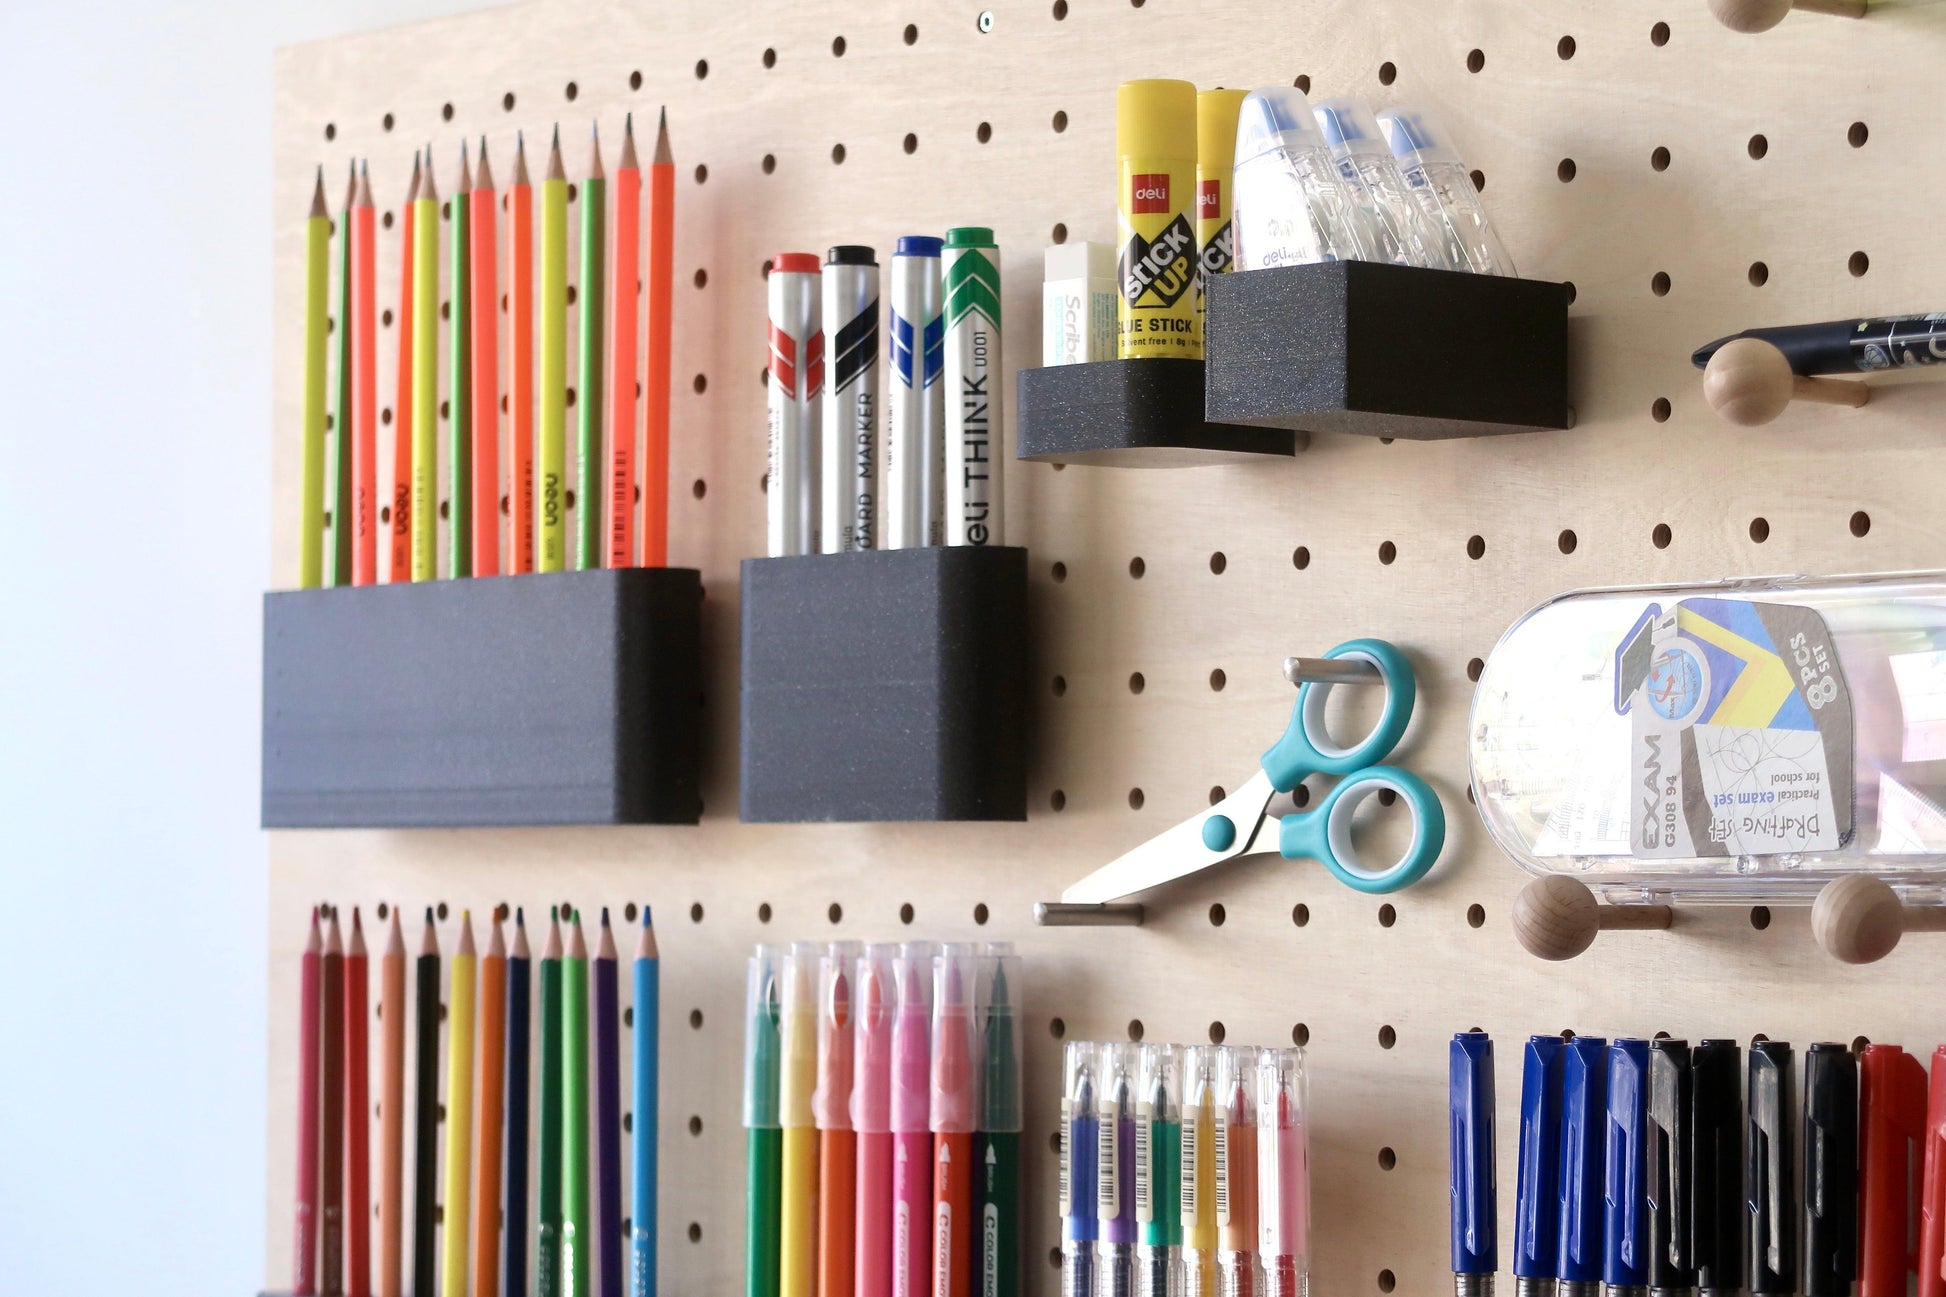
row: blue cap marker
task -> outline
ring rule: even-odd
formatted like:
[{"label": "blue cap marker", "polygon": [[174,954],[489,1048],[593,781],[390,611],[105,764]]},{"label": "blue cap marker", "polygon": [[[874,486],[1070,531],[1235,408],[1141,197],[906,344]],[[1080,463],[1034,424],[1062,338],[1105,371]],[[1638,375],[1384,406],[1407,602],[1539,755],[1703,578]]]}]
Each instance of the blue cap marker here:
[{"label": "blue cap marker", "polygon": [[1602,1274],[1602,1247],[1604,1235],[1604,1178],[1608,1108],[1607,1092],[1608,1066],[1606,1041],[1598,1038],[1578,1037],[1564,1047],[1562,1063],[1562,1116],[1560,1142],[1560,1199],[1558,1277],[1558,1297],[1595,1297]]},{"label": "blue cap marker", "polygon": [[1549,1292],[1558,1267],[1560,1211],[1559,1177],[1562,1088],[1562,1041],[1556,1036],[1530,1036],[1524,1054],[1516,1197],[1514,1274],[1519,1297]]},{"label": "blue cap marker", "polygon": [[1450,1047],[1449,1088],[1452,1264],[1456,1297],[1491,1297],[1498,1260],[1496,1227],[1495,1146],[1494,1128],[1495,1094],[1492,1039],[1481,1031],[1455,1034]]},{"label": "blue cap marker", "polygon": [[1614,1297],[1638,1297],[1647,1290],[1646,1132],[1648,1085],[1648,1041],[1640,1039],[1617,1039],[1608,1050],[1606,1147],[1605,1240],[1602,1278]]}]

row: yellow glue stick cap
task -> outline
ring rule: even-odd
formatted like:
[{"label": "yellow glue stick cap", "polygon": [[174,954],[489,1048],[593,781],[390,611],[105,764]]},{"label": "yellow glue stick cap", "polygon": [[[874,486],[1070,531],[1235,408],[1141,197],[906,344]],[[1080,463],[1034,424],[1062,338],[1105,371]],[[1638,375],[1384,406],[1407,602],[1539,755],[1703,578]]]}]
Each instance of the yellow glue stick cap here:
[{"label": "yellow glue stick cap", "polygon": [[1247,94],[1246,90],[1218,88],[1199,92],[1197,99],[1197,148],[1199,160],[1206,171],[1215,169],[1228,170],[1233,158],[1240,107]]},{"label": "yellow glue stick cap", "polygon": [[1197,135],[1196,89],[1192,82],[1170,79],[1147,79],[1122,82],[1117,91],[1117,155],[1162,159],[1169,158],[1192,160],[1196,157]]}]

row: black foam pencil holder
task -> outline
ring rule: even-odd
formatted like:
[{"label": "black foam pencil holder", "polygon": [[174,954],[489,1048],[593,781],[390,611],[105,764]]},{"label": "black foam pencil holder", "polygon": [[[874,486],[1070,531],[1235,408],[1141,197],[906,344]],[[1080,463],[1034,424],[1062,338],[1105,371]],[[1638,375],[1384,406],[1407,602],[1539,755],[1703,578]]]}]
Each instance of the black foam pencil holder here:
[{"label": "black foam pencil holder", "polygon": [[1205,412],[1205,363],[1197,359],[1153,358],[1102,361],[1019,370],[1015,417],[1016,456],[1023,460],[1121,467],[1179,467],[1231,463],[1260,456],[1292,456],[1301,444],[1293,432],[1209,419]]},{"label": "black foam pencil holder", "polygon": [[696,823],[700,816],[701,673],[701,581],[694,569],[619,569],[466,579],[273,593],[265,597],[261,818],[264,827],[412,827]]},{"label": "black foam pencil holder", "polygon": [[755,822],[1021,820],[1026,817],[1027,669],[1029,658],[1026,550],[970,545],[747,560],[742,564],[740,792],[742,820]]}]

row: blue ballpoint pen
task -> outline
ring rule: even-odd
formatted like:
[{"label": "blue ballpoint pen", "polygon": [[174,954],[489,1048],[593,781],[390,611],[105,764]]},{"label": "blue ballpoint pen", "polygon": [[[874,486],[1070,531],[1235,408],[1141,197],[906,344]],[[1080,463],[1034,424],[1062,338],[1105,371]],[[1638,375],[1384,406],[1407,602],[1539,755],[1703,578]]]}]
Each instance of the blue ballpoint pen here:
[{"label": "blue ballpoint pen", "polygon": [[1567,1043],[1562,1056],[1562,1115],[1560,1135],[1558,1297],[1597,1297],[1603,1258],[1606,1132],[1608,1121],[1607,1083],[1608,1067],[1606,1042],[1600,1038],[1578,1037]]},{"label": "blue ballpoint pen", "polygon": [[1553,1291],[1559,1257],[1560,1194],[1559,1190],[1562,1077],[1562,1040],[1553,1036],[1530,1036],[1524,1052],[1516,1199],[1514,1272],[1516,1297],[1548,1297]]},{"label": "blue ballpoint pen", "polygon": [[1456,1297],[1492,1297],[1498,1262],[1496,1223],[1497,1203],[1495,1180],[1495,1091],[1492,1041],[1484,1032],[1456,1034],[1451,1043],[1449,1057],[1449,1089],[1452,1264]]},{"label": "blue ballpoint pen", "polygon": [[1648,1041],[1640,1039],[1617,1039],[1608,1050],[1606,1147],[1605,1154],[1605,1219],[1602,1278],[1606,1297],[1646,1297],[1647,1271],[1646,1133],[1648,1086]]},{"label": "blue ballpoint pen", "polygon": [[1097,1221],[1099,1136],[1097,1056],[1098,1046],[1087,1042],[1068,1042],[1065,1052],[1065,1074],[1059,1192],[1063,1221],[1061,1297],[1093,1297],[1095,1286],[1095,1247],[1098,1229]]}]

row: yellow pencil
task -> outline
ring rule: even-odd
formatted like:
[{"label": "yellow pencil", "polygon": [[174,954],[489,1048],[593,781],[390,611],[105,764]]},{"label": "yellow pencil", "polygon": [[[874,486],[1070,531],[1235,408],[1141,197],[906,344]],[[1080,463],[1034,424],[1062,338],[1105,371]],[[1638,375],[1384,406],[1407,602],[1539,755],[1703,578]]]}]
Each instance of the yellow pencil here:
[{"label": "yellow pencil", "polygon": [[[300,588],[317,588],[322,584],[326,395],[327,333],[330,221],[320,165],[306,228],[305,352],[302,461],[300,480]],[[339,321],[338,328],[348,327],[348,321]]]},{"label": "yellow pencil", "polygon": [[421,172],[422,182],[414,207],[414,276],[412,357],[413,365],[412,472],[410,516],[413,581],[435,580],[437,544],[438,345],[439,307],[438,296],[440,215],[430,145]]},{"label": "yellow pencil", "polygon": [[[539,440],[540,479],[538,571],[563,572],[566,564],[567,536],[564,493],[565,488],[567,188],[557,125],[541,192],[539,231],[542,248],[540,285]],[[583,507],[600,507],[597,502],[583,502]]]},{"label": "yellow pencil", "polygon": [[467,1297],[468,1283],[473,1091],[476,955],[469,912],[463,912],[461,933],[451,967],[447,1014],[446,1174],[443,1200],[441,1297]]}]

